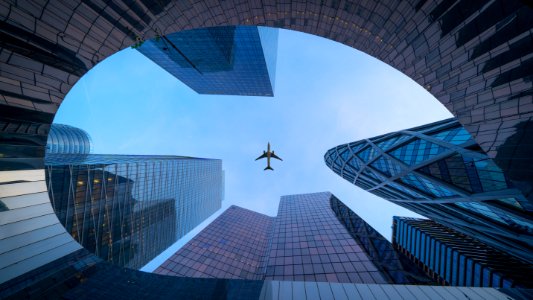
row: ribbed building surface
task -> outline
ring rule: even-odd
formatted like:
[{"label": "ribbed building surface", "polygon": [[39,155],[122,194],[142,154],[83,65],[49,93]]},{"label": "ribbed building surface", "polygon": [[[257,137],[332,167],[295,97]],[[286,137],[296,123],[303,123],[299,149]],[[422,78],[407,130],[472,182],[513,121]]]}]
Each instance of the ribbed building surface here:
[{"label": "ribbed building surface", "polygon": [[510,179],[503,172],[480,148],[467,131],[454,119],[448,119],[430,124],[338,146],[329,150],[325,155],[326,164],[336,173],[351,183],[379,196],[475,238],[529,262],[533,262],[533,206]]},{"label": "ribbed building surface", "polygon": [[533,273],[533,265],[527,263],[483,243],[471,237],[460,233],[430,220],[400,217],[394,217],[393,226],[393,246],[406,255],[430,276],[443,285],[489,287],[524,287],[533,288],[531,277]]},{"label": "ribbed building surface", "polygon": [[111,155],[94,154],[84,155],[60,154],[49,154],[46,159],[47,186],[54,210],[62,225],[83,247],[105,260],[120,266],[139,269],[208,217],[221,207],[223,187],[222,164],[221,160],[171,156]]},{"label": "ribbed building surface", "polygon": [[143,43],[137,50],[198,93],[203,94],[226,95],[273,96],[277,55],[277,49],[278,29],[250,26],[230,26],[228,27],[214,27],[180,32],[158,37]]},{"label": "ribbed building surface", "polygon": [[91,151],[91,138],[87,132],[79,128],[63,124],[55,123],[51,125],[45,152],[48,154],[60,153],[65,154],[89,154]]}]

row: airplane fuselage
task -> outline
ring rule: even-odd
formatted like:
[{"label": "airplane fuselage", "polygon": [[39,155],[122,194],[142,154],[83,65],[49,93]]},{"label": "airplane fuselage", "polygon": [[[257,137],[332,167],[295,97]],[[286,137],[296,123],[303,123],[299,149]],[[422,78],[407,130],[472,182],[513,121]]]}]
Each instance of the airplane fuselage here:
[{"label": "airplane fuselage", "polygon": [[264,158],[267,158],[267,167],[263,170],[273,170],[273,168],[271,168],[270,163],[271,158],[275,158],[279,160],[283,160],[273,153],[275,152],[270,150],[270,143],[268,143],[267,146],[267,151],[263,151],[263,154],[256,159],[256,160]]}]

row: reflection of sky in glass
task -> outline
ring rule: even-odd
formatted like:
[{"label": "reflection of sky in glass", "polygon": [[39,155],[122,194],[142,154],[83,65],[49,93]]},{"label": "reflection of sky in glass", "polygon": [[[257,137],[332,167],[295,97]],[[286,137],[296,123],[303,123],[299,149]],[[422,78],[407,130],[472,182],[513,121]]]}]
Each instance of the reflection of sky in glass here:
[{"label": "reflection of sky in glass", "polygon": [[[333,146],[424,124],[450,117],[450,113],[424,89],[401,73],[359,51],[325,39],[292,31],[280,30],[276,74],[276,93],[274,98],[199,95],[135,50],[125,49],[96,66],[75,85],[61,106],[55,121],[79,127],[89,132],[93,139],[96,153],[181,155],[222,159],[225,172],[226,192],[223,210],[233,204],[272,216],[276,214],[280,196],[329,190],[388,239],[391,234],[392,215],[417,216],[413,213],[345,182],[324,165],[324,153]],[[264,161],[253,161],[266,147],[267,141],[284,161],[272,161],[273,172],[264,172]],[[177,248],[171,248],[167,254],[173,254]],[[180,246],[186,239],[175,245]]]},{"label": "reflection of sky in glass", "polygon": [[275,76],[277,49],[278,30],[274,29],[249,26],[240,26],[238,27],[217,27],[187,31],[175,33],[145,42],[138,50],[187,85],[200,94],[243,95],[272,96]]}]

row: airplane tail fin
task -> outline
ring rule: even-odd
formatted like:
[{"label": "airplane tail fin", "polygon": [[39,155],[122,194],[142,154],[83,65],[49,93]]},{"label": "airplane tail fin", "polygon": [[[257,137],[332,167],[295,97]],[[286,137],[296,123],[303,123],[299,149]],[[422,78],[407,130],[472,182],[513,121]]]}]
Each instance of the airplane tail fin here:
[{"label": "airplane tail fin", "polygon": [[275,170],[269,166],[268,166],[263,170]]}]

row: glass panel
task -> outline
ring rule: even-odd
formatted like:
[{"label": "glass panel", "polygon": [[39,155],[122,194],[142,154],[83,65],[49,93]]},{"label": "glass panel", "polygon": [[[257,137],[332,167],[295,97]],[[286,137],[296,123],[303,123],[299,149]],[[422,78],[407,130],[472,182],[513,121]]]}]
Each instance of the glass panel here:
[{"label": "glass panel", "polygon": [[371,164],[371,166],[377,169],[389,177],[394,176],[402,172],[402,168],[399,164],[392,161],[382,156],[381,157]]},{"label": "glass panel", "polygon": [[436,197],[445,197],[456,196],[456,194],[444,187],[439,185],[434,184],[428,180],[411,173],[399,179],[404,183],[413,187]]},{"label": "glass panel", "polygon": [[459,127],[451,129],[432,134],[430,135],[435,138],[448,142],[455,145],[459,145],[464,143],[472,139],[470,134],[462,127]]},{"label": "glass panel", "polygon": [[409,143],[408,144],[390,152],[390,154],[398,159],[411,166],[419,164],[424,161],[429,159],[447,150],[446,148],[428,141],[418,139],[414,141]]},{"label": "glass panel", "polygon": [[406,140],[406,139],[410,138],[410,136],[402,135],[397,135],[393,137],[377,143],[378,146],[383,150],[387,150],[397,144],[401,143],[401,142]]}]

